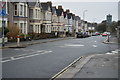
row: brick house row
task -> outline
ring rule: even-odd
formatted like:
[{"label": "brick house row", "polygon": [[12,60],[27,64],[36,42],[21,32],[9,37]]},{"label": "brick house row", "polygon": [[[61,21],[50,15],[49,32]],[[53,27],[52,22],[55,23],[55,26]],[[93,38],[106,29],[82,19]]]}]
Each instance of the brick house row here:
[{"label": "brick house row", "polygon": [[[21,33],[24,34],[33,33],[40,34],[42,33],[49,34],[49,36],[53,34],[54,37],[56,33],[58,37],[65,37],[68,33],[72,35],[70,36],[74,36],[75,32],[76,32],[80,31],[81,27],[80,22],[81,24],[81,20],[80,17],[75,15],[76,14],[71,13],[69,9],[65,10],[61,6],[55,7],[57,6],[52,6],[52,2],[39,2],[39,0],[36,0],[36,2],[7,2],[4,8],[6,11],[6,16],[4,18],[5,26],[8,27],[14,25],[18,26],[20,31],[20,35]],[[2,20],[1,16],[0,19],[1,20]]]}]

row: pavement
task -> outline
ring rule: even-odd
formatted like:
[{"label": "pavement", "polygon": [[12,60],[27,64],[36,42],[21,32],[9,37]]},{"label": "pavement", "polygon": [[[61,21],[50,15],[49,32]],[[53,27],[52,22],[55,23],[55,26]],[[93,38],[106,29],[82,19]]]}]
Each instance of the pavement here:
[{"label": "pavement", "polygon": [[117,37],[113,36],[110,36],[109,41],[108,43],[108,39],[107,37],[105,41],[103,41],[103,43],[108,44],[119,44],[118,41]]},{"label": "pavement", "polygon": [[35,40],[29,41],[24,41],[20,42],[19,46],[17,43],[18,42],[9,42],[5,43],[5,46],[4,47],[0,46],[0,49],[11,48],[24,48],[28,46],[29,45],[38,44],[50,42],[62,40],[73,39],[75,37],[67,37],[65,38],[60,38],[46,39]]},{"label": "pavement", "polygon": [[91,56],[84,57],[71,66],[68,70],[64,71],[61,75],[58,75],[60,76],[55,79],[57,80],[58,78],[58,80],[62,78],[74,79],[87,78],[118,78],[118,52],[117,54],[118,50],[114,50],[116,51],[112,51],[111,53],[101,54],[89,55]]},{"label": "pavement", "polygon": [[[86,80],[91,79],[91,80],[93,79],[98,80],[96,79],[100,80],[98,78],[110,80],[117,80],[119,76],[118,75],[118,58],[119,58],[118,54],[120,50],[120,49],[116,49],[118,50],[111,51],[104,54],[96,54],[85,56],[81,58],[76,60],[71,64],[69,65],[65,68],[59,72],[59,75],[56,75],[51,78],[51,79],[60,80],[68,78],[66,79],[68,80],[72,80],[76,79],[74,80],[79,79],[77,80],[81,79]],[[107,40],[104,41],[105,44],[113,44],[118,43],[116,37],[110,37],[110,42],[107,42]],[[107,79],[108,78],[110,79]]]}]

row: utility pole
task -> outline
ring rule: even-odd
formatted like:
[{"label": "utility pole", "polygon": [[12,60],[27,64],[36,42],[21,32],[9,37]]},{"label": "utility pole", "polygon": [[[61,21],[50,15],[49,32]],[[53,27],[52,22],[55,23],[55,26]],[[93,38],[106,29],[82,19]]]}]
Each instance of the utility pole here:
[{"label": "utility pole", "polygon": [[83,32],[85,32],[85,21],[84,23],[85,17],[85,12],[87,12],[87,10],[84,10],[83,13]]}]

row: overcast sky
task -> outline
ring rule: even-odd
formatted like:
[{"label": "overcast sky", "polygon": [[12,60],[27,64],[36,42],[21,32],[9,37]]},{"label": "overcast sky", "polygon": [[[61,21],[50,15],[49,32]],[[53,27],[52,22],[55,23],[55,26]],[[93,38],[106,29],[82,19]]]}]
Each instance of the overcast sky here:
[{"label": "overcast sky", "polygon": [[98,0],[90,0],[88,3],[88,0],[40,0],[41,2],[52,1],[54,7],[55,6],[62,5],[64,9],[70,9],[70,12],[75,13],[73,14],[77,14],[76,15],[81,17],[82,20],[83,18],[83,11],[86,10],[88,11],[86,12],[85,13],[85,20],[89,21],[90,22],[94,22],[92,21],[100,23],[101,21],[106,19],[106,15],[109,14],[111,14],[113,16],[113,20],[117,21],[118,19],[118,1],[120,0],[99,0],[99,3]]}]

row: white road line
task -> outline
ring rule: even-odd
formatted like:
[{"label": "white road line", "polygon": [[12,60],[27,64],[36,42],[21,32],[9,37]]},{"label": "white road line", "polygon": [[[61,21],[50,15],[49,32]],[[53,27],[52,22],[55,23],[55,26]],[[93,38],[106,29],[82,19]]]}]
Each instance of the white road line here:
[{"label": "white road line", "polygon": [[[11,56],[13,57],[22,56],[32,54],[39,53],[44,51],[46,50],[41,50],[39,51],[37,53],[37,51],[29,53],[21,54],[22,55]],[[9,58],[11,57],[6,57],[4,58],[0,58],[0,60]]]},{"label": "white road line", "polygon": [[27,58],[35,56],[42,54],[51,53],[53,51],[44,51],[46,52],[34,54],[26,56],[15,58],[14,57],[10,57],[10,59],[8,60],[0,61],[3,63],[12,61],[21,59],[26,58]]},{"label": "white road line", "polygon": [[81,45],[75,44],[77,45],[73,44],[65,44],[65,46],[76,47],[80,47],[85,45]]},{"label": "white road line", "polygon": [[11,61],[12,60],[3,60],[5,61],[0,61],[3,63]]},{"label": "white road line", "polygon": [[112,53],[118,53],[118,51],[112,51]]},{"label": "white road line", "polygon": [[99,47],[96,45],[91,45],[94,47]]}]

